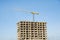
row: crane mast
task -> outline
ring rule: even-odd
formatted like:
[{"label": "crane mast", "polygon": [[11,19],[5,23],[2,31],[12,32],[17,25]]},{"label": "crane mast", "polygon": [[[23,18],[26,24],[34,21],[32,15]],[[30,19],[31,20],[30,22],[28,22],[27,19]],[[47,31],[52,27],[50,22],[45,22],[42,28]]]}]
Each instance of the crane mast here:
[{"label": "crane mast", "polygon": [[35,12],[31,12],[33,16],[33,22],[36,20],[34,18],[36,17],[34,17],[36,13],[38,15],[40,13]]}]

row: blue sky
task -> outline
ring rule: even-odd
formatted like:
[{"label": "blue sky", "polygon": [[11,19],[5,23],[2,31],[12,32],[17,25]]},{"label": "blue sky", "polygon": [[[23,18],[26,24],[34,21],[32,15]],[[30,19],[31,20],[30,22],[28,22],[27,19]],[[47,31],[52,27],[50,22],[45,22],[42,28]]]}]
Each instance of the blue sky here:
[{"label": "blue sky", "polygon": [[[60,40],[60,0],[0,0],[0,40],[17,40],[17,31],[16,27],[17,29],[16,25],[17,27],[16,23],[19,21],[24,20],[22,21],[26,20],[30,21],[28,20],[32,21],[32,14],[25,12],[21,11],[21,9],[23,10],[32,11],[39,12],[39,15],[35,15],[35,21],[40,21],[38,22],[43,21],[47,22],[47,30],[48,40]],[[15,10],[18,8],[20,9],[20,11]]]}]

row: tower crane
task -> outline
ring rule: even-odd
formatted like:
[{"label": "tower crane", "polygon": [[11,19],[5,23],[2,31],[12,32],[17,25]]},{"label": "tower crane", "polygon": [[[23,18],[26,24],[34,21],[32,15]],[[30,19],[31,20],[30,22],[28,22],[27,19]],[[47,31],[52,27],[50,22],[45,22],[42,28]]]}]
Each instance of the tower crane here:
[{"label": "tower crane", "polygon": [[34,12],[30,12],[33,16],[33,21],[36,21],[34,19],[34,15],[37,14],[38,15],[40,13]]},{"label": "tower crane", "polygon": [[35,13],[36,15],[40,15],[39,14],[38,12],[33,12],[32,10],[32,12],[24,10],[17,10],[19,11],[31,13],[33,16],[33,23],[35,21],[34,18]]}]

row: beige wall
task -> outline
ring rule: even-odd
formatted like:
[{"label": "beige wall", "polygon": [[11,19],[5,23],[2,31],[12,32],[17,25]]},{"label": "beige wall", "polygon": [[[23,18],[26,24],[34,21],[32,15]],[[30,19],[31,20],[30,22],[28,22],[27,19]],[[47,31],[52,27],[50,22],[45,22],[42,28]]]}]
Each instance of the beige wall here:
[{"label": "beige wall", "polygon": [[[22,40],[20,39],[24,38],[24,40],[28,40],[26,39],[27,37],[28,39],[29,40],[44,40],[42,39],[46,40],[47,36],[46,38],[47,35],[46,32],[47,34],[46,29],[46,22],[32,22],[20,21],[22,22],[18,22],[17,25],[17,30],[18,40]],[[19,30],[19,31],[18,32],[18,30]],[[44,34],[44,35],[43,36],[43,34]],[[27,36],[28,34],[28,37]],[[42,37],[41,38],[41,36],[42,36]],[[34,39],[31,39],[32,38]]]}]

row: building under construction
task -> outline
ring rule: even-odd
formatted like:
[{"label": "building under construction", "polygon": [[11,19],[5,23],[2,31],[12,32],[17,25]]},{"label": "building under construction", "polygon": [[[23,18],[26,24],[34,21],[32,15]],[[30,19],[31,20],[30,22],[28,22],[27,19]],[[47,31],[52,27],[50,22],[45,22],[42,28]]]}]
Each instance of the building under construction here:
[{"label": "building under construction", "polygon": [[46,24],[46,22],[37,22],[25,21],[21,21],[17,23],[17,32],[18,38],[17,36],[18,40],[47,40],[47,32],[46,27],[47,29]]}]

